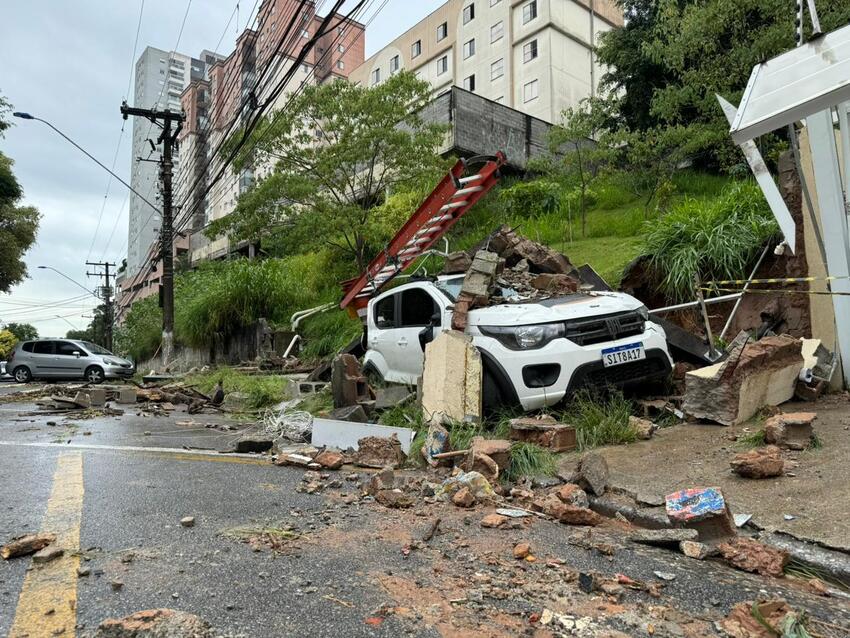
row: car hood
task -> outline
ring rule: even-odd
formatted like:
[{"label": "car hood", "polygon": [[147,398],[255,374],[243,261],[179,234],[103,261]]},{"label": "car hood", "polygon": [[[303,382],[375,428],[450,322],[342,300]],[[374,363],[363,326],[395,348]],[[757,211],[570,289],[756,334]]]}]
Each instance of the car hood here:
[{"label": "car hood", "polygon": [[643,304],[632,296],[622,293],[599,293],[579,293],[572,295],[533,302],[502,304],[474,310],[469,313],[468,324],[475,326],[498,326],[527,325],[554,322],[598,316],[639,309]]}]

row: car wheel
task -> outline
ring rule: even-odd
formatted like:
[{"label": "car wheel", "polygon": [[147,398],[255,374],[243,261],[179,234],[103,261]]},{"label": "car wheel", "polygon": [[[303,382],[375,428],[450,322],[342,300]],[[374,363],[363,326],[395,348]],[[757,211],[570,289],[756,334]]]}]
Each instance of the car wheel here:
[{"label": "car wheel", "polygon": [[485,369],[482,381],[482,402],[485,413],[490,414],[494,413],[504,406],[506,402],[498,385],[494,377],[489,371]]},{"label": "car wheel", "polygon": [[95,366],[91,366],[85,370],[85,378],[89,383],[96,384],[102,383],[104,381],[105,377],[104,371],[99,367]]},{"label": "car wheel", "polygon": [[29,383],[32,379],[32,375],[29,369],[25,366],[21,366],[14,369],[13,375],[16,381],[20,383]]},{"label": "car wheel", "polygon": [[383,387],[385,383],[384,379],[375,366],[370,363],[363,369],[363,373],[371,387]]}]

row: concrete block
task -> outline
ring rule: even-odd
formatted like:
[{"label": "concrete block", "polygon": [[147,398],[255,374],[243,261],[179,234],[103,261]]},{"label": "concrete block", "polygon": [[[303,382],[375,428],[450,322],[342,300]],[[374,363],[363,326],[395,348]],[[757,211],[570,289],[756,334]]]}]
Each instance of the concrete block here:
[{"label": "concrete block", "polygon": [[546,417],[541,419],[525,417],[510,420],[510,440],[533,443],[556,452],[573,451],[577,446],[575,427],[559,423],[553,417]]},{"label": "concrete block", "polygon": [[315,381],[302,381],[297,384],[297,389],[300,396],[318,393],[327,386],[327,382]]},{"label": "concrete block", "polygon": [[133,404],[137,402],[137,392],[135,388],[125,387],[127,388],[121,388],[118,394],[118,403],[123,404]]},{"label": "concrete block", "polygon": [[726,425],[735,425],[748,420],[764,406],[781,404],[793,398],[798,376],[803,366],[802,341],[788,336],[770,336],[753,343],[739,335],[728,357],[724,362],[696,370],[687,373],[683,410],[693,417],[711,420]]},{"label": "concrete block", "polygon": [[363,375],[357,358],[349,354],[340,354],[333,360],[331,376],[331,382],[334,407],[339,408],[356,405],[361,401],[367,401],[371,399],[367,382]]},{"label": "concrete block", "polygon": [[89,389],[89,397],[91,406],[97,407],[104,406],[106,402],[107,398],[107,392],[106,388],[99,387]]},{"label": "concrete block", "polygon": [[482,388],[483,368],[480,354],[473,344],[470,336],[453,331],[442,333],[426,346],[422,396],[422,409],[427,423],[480,422],[482,414]]}]

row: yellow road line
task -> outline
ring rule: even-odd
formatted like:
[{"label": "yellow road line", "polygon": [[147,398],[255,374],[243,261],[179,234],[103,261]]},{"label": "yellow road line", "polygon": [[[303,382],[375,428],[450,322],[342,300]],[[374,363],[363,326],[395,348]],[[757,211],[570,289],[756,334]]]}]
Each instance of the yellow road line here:
[{"label": "yellow road line", "polygon": [[21,591],[9,638],[72,637],[76,635],[77,570],[79,566],[80,532],[84,488],[82,453],[64,453],[59,456],[53,479],[53,484],[41,530],[57,534],[55,545],[66,551],[62,557],[44,565],[33,565],[31,571],[27,572]]}]

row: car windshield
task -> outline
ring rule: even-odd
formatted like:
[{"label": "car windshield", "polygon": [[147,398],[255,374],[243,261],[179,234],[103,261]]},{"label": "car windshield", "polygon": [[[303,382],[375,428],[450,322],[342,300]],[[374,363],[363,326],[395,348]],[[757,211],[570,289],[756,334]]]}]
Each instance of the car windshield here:
[{"label": "car windshield", "polygon": [[[458,276],[436,282],[437,288],[442,292],[454,303],[460,294],[462,286],[464,280],[464,276]],[[512,300],[520,298],[519,292],[511,288],[501,287],[497,287],[494,295],[506,300]]]},{"label": "car windshield", "polygon": [[81,342],[89,352],[93,354],[100,355],[112,355],[113,353],[98,345],[88,342]]}]

